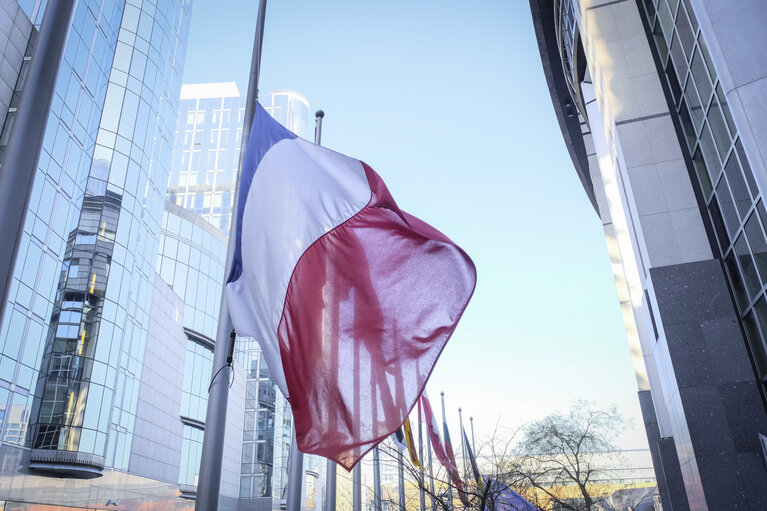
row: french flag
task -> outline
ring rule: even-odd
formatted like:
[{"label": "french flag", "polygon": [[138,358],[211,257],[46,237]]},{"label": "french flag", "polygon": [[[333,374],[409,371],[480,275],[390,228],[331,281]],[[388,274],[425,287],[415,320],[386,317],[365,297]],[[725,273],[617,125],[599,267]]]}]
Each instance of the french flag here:
[{"label": "french flag", "polygon": [[349,469],[368,451],[401,426],[423,389],[436,362],[465,309],[476,285],[476,270],[468,255],[439,231],[400,210],[378,174],[362,162],[299,138],[276,122],[258,104],[244,162],[238,198],[235,253],[226,289],[231,318],[239,335],[254,337],[260,344],[274,380],[292,406],[298,446],[302,452],[322,455]]}]

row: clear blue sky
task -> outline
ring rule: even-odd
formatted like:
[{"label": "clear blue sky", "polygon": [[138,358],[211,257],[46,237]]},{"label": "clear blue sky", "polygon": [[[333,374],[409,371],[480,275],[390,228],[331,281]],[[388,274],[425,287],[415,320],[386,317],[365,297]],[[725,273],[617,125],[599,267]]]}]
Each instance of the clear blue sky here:
[{"label": "clear blue sky", "polygon": [[[490,433],[498,421],[510,429],[553,412],[566,410],[574,399],[585,398],[606,406],[615,402],[634,423],[634,430],[620,442],[629,449],[646,446],[636,395],[636,386],[601,225],[578,180],[559,131],[543,75],[527,1],[440,1],[270,0],[267,8],[260,90],[293,89],[308,97],[313,110],[324,109],[323,145],[365,161],[381,174],[401,208],[434,225],[463,247],[476,263],[479,285],[463,319],[440,359],[427,388],[433,402],[445,390],[451,427],[457,429],[457,408],[474,417],[478,435]],[[236,81],[242,94],[246,92],[257,6],[257,0],[194,0],[183,83]]]}]

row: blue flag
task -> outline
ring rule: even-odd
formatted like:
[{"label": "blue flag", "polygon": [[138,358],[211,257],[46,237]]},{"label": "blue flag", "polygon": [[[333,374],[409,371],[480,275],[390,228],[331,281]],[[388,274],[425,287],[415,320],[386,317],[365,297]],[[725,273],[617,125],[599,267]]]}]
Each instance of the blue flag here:
[{"label": "blue flag", "polygon": [[[488,478],[487,483],[491,485],[491,497],[494,501],[493,511],[540,511],[537,507],[530,503],[520,495],[506,485],[496,480],[489,480]],[[491,508],[486,505],[485,509],[489,511]]]}]

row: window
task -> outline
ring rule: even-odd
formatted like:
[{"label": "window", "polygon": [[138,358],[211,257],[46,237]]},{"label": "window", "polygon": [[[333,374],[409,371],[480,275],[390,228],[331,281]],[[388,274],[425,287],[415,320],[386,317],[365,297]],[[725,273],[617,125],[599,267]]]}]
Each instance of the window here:
[{"label": "window", "polygon": [[6,118],[2,131],[0,134],[0,146],[7,146],[12,128],[15,120],[16,113],[14,110],[13,112],[9,111]]}]

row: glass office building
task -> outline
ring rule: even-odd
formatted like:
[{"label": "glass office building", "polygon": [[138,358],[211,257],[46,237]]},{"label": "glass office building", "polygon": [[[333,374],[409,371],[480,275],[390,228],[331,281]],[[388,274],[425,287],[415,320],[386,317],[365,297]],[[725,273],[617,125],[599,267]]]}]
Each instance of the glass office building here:
[{"label": "glass office building", "polygon": [[[155,280],[155,267],[191,5],[189,0],[80,0],[77,4],[57,81],[11,285],[0,330],[0,439],[1,443],[0,498],[8,509],[51,504],[95,508],[121,497],[125,503],[176,501],[178,490],[178,469],[171,479],[164,461],[180,454],[157,439],[160,430],[175,435],[151,395],[159,388],[180,388],[158,383],[166,377],[148,340],[165,337],[149,330],[163,331],[167,322],[152,319],[155,298],[167,306],[157,311],[172,319],[179,304]],[[40,0],[1,1],[2,16],[13,14],[13,26],[0,25],[14,51],[9,54],[17,64],[21,37],[26,39],[0,132],[0,154],[12,130],[19,94],[24,94],[24,80],[45,2]],[[4,65],[0,101],[6,97],[11,80]],[[144,442],[152,437],[156,452]]]},{"label": "glass office building", "polygon": [[[231,221],[232,201],[239,165],[242,129],[245,104],[234,81],[221,83],[183,84],[170,174],[168,180],[168,199],[206,219],[227,235]],[[277,91],[260,99],[262,106],[280,122],[301,137],[306,137],[309,106],[307,99],[294,91]]]},{"label": "glass office building", "polygon": [[767,58],[760,50],[766,43],[767,4],[760,2],[732,2],[715,6],[700,0],[530,0],[543,68],[562,133],[583,187],[603,224],[637,378],[640,401],[664,510],[760,509],[767,507],[767,451],[759,443],[767,429],[767,304],[765,300],[767,237],[767,216],[761,191],[767,190],[767,138],[762,127],[767,105]]},{"label": "glass office building", "polygon": [[[167,284],[172,294],[177,297],[182,308],[180,325],[183,331],[183,360],[180,367],[184,368],[178,381],[181,390],[178,403],[166,403],[165,408],[174,412],[173,423],[179,430],[179,435],[170,440],[180,447],[180,461],[174,466],[181,497],[191,499],[196,497],[207,408],[208,388],[211,379],[213,355],[222,287],[227,246],[225,236],[210,223],[173,203],[166,202],[163,217],[158,259],[156,268],[159,280]],[[239,495],[240,453],[243,434],[243,412],[246,372],[241,365],[235,362],[230,401],[227,411],[226,436],[220,501],[222,509],[234,509]],[[157,306],[154,310],[159,311],[163,308]]]},{"label": "glass office building", "polygon": [[[244,108],[244,102],[234,82],[187,84],[182,85],[171,171],[168,180],[168,208],[185,208],[219,229],[222,235],[227,235],[230,224],[235,183],[238,175]],[[276,387],[255,339],[237,337],[235,357],[244,369],[245,393],[239,398],[231,397],[229,401],[240,408],[241,445],[237,452],[239,476],[239,510],[279,509],[285,502],[292,421],[289,405]],[[265,109],[286,126],[300,136],[306,136],[309,105],[305,97],[291,91],[278,91],[260,98]],[[306,456],[306,486],[316,487],[320,464],[313,456]],[[168,283],[170,278],[163,263],[157,270]],[[218,301],[214,306],[205,310],[217,312]]]}]

